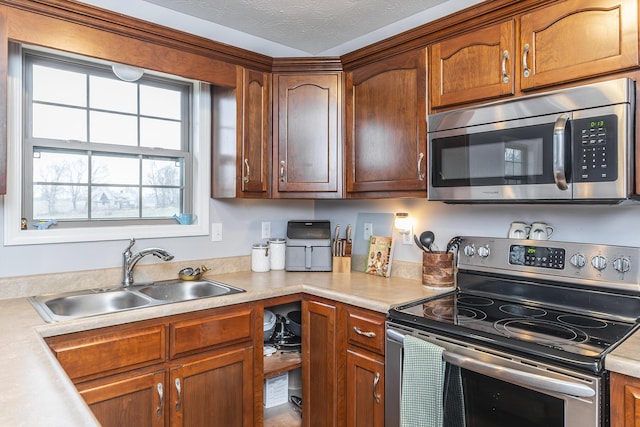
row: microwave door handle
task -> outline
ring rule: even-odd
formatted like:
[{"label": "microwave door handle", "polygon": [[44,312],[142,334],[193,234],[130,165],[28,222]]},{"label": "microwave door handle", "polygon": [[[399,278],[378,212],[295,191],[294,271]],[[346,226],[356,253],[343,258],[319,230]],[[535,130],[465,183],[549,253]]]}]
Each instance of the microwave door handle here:
[{"label": "microwave door handle", "polygon": [[561,114],[555,121],[553,133],[553,168],[554,180],[557,186],[561,190],[567,190],[568,186],[566,177],[565,160],[565,146],[566,148],[565,135],[566,125],[569,119],[568,114]]}]

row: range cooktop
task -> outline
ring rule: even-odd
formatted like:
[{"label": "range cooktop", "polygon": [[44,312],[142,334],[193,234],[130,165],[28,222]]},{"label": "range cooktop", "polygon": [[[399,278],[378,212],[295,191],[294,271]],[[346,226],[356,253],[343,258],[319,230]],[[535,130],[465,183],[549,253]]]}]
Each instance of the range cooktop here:
[{"label": "range cooktop", "polygon": [[[552,359],[556,362],[597,372],[603,369],[603,356],[640,326],[640,293],[633,289],[638,286],[636,269],[640,256],[637,248],[610,247],[545,241],[539,242],[508,239],[464,238],[458,260],[457,289],[437,297],[410,302],[392,308],[389,313],[389,319],[428,331],[433,330],[454,338],[462,338],[529,355]],[[612,263],[609,258],[626,260]],[[608,265],[611,271],[605,271]]]}]

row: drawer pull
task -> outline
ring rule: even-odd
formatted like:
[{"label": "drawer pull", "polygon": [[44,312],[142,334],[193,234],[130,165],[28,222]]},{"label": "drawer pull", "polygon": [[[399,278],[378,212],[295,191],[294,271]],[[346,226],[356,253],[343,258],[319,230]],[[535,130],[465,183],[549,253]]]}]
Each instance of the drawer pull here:
[{"label": "drawer pull", "polygon": [[176,378],[175,381],[175,385],[177,392],[177,399],[175,407],[175,410],[176,412],[180,410],[181,402],[181,383],[179,378]]},{"label": "drawer pull", "polygon": [[368,338],[374,338],[376,337],[376,333],[371,331],[366,332],[361,330],[356,326],[354,326],[353,329],[358,335],[364,336]]},{"label": "drawer pull", "polygon": [[380,373],[376,372],[373,383],[373,396],[375,400],[375,402],[379,404],[381,400],[380,394],[377,393],[377,387],[379,383],[380,379]]},{"label": "drawer pull", "polygon": [[161,417],[163,412],[163,387],[162,383],[158,383],[157,385],[157,389],[159,400],[159,405],[157,411],[157,417]]}]

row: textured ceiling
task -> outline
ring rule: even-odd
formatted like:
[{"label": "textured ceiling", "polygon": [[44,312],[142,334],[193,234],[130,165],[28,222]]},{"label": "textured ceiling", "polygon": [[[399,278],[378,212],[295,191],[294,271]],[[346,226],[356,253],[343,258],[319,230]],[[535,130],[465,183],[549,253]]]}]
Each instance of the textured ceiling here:
[{"label": "textured ceiling", "polygon": [[237,0],[146,0],[152,3],[177,11],[213,22],[315,55],[334,47],[432,7],[445,0],[404,0],[382,1],[360,0]]},{"label": "textured ceiling", "polygon": [[80,0],[86,3],[233,45],[275,57],[284,56],[338,56],[401,32],[429,22],[477,3],[482,0],[129,0],[125,1],[105,0]]}]

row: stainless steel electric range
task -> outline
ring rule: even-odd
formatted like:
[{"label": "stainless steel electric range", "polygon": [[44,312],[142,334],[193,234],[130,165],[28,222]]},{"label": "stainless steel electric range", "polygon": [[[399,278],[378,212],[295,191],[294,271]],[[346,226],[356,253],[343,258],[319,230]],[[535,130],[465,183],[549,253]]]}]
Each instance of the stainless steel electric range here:
[{"label": "stainless steel electric range", "polygon": [[608,425],[608,374],[604,368],[604,358],[610,351],[638,328],[640,316],[640,248],[561,242],[475,237],[465,237],[460,245],[456,289],[439,296],[395,306],[390,310],[387,325],[386,402],[386,426],[399,426],[404,336],[412,335],[443,348],[448,371],[452,366],[460,372],[464,394],[464,421],[454,424],[466,427],[504,426],[535,427],[600,427]]}]

